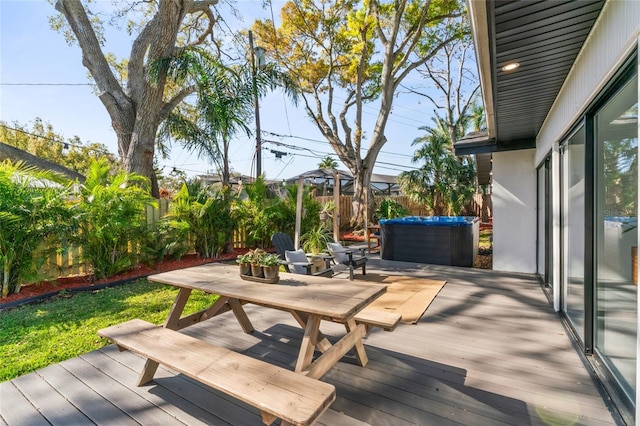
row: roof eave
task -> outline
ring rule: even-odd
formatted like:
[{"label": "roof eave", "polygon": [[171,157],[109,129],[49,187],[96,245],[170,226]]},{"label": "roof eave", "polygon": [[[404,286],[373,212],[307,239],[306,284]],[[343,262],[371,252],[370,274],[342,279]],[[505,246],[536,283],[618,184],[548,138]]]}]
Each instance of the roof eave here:
[{"label": "roof eave", "polygon": [[487,3],[485,0],[467,0],[467,4],[472,28],[472,32],[478,67],[478,72],[480,80],[487,127],[487,136],[490,138],[496,138],[496,132],[493,81],[492,73],[491,56],[490,36]]}]

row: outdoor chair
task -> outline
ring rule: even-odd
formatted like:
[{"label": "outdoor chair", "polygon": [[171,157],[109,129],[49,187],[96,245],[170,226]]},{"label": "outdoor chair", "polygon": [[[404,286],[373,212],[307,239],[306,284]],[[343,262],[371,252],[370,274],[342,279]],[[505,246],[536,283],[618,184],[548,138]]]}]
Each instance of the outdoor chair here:
[{"label": "outdoor chair", "polygon": [[[278,232],[271,237],[271,241],[280,258],[280,264],[284,267],[287,272],[310,275],[332,277],[334,272],[330,264],[332,256],[324,255],[313,255],[307,254],[301,249],[296,250],[293,242],[290,236],[286,233]],[[314,273],[311,268],[316,264],[313,260],[323,259],[325,265],[325,269]]]},{"label": "outdoor chair", "polygon": [[366,265],[368,258],[362,254],[362,256],[354,255],[355,250],[347,247],[343,247],[340,243],[330,242],[327,245],[329,253],[334,257],[335,262],[345,265],[349,267],[349,279],[354,280],[354,268],[362,267],[362,274],[366,276]]}]

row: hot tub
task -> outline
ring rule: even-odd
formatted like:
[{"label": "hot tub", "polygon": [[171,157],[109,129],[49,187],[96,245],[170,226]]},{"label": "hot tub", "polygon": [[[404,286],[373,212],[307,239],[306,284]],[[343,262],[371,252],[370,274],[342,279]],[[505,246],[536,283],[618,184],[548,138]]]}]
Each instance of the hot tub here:
[{"label": "hot tub", "polygon": [[460,216],[436,216],[424,217],[414,216],[380,221],[381,243],[381,259],[468,267],[472,266],[478,251],[479,229],[480,219],[476,217]]}]

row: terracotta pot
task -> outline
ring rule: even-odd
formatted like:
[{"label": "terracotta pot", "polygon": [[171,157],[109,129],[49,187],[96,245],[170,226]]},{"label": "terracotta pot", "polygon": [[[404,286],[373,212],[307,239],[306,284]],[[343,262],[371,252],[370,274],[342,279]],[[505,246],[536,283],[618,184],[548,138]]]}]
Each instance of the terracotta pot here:
[{"label": "terracotta pot", "polygon": [[255,277],[263,277],[263,271],[261,266],[259,265],[253,265],[252,263],[251,268],[251,274]]},{"label": "terracotta pot", "polygon": [[240,274],[243,275],[251,275],[251,265],[247,263],[248,264],[239,264]]}]

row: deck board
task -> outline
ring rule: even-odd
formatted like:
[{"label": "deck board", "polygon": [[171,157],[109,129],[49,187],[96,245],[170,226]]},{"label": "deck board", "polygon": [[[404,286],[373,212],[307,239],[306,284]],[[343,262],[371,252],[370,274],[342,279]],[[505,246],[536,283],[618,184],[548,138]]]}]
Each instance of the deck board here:
[{"label": "deck board", "polygon": [[[367,270],[383,274],[415,275],[448,281],[417,325],[400,324],[392,333],[374,329],[365,338],[369,362],[365,368],[358,366],[352,353],[348,354],[321,379],[336,386],[337,399],[318,421],[320,426],[407,425],[543,425],[550,424],[615,425],[616,421],[590,377],[557,316],[534,278],[527,275],[409,263],[381,261],[372,256]],[[84,420],[84,424],[262,425],[258,411],[162,366],[151,384],[139,388],[134,385],[145,360],[130,352],[120,352],[112,345],[0,385],[0,426],[48,424]],[[185,333],[286,368],[293,369],[303,333],[292,316],[284,312],[248,305],[246,311],[257,331],[246,335],[230,312],[185,329]],[[339,324],[323,323],[322,331],[331,341],[345,330]]]}]

